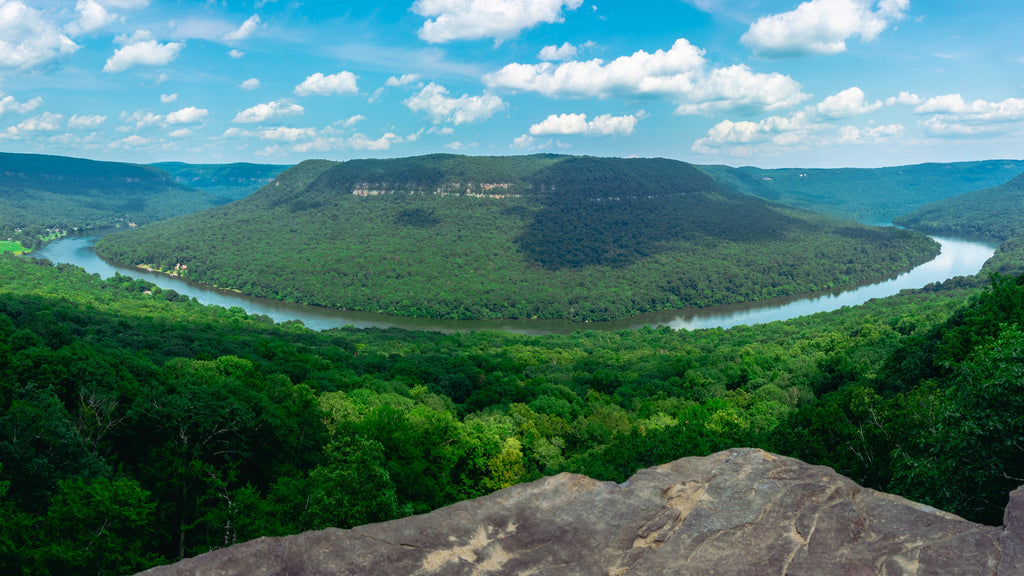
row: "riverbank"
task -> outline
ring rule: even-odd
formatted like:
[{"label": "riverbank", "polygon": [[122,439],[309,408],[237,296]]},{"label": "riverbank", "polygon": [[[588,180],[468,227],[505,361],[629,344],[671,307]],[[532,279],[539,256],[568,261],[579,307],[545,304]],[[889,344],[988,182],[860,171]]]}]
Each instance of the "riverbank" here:
[{"label": "riverbank", "polygon": [[791,297],[709,308],[653,313],[618,321],[582,323],[558,320],[443,320],[387,316],[379,314],[344,311],[246,296],[237,292],[209,287],[180,277],[111,264],[98,257],[91,248],[99,236],[63,238],[50,243],[30,256],[79,266],[104,278],[118,274],[136,277],[196,299],[203,304],[242,308],[249,314],[265,315],[277,322],[298,320],[311,329],[322,330],[345,326],[364,328],[395,328],[446,332],[496,330],[533,335],[566,334],[579,330],[617,330],[667,326],[674,329],[726,328],[743,324],[761,324],[860,304],[868,300],[893,295],[904,289],[917,288],[957,276],[969,276],[978,273],[995,252],[996,246],[988,243],[950,238],[934,237],[943,247],[938,257],[897,277],[844,290],[825,291]]}]

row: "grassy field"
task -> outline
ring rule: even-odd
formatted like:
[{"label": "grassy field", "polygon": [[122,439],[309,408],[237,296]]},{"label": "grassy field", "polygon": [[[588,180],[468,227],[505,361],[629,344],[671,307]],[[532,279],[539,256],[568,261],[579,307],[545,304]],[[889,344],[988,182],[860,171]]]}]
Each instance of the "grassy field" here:
[{"label": "grassy field", "polygon": [[24,252],[28,250],[18,242],[8,241],[0,241],[0,253],[11,252]]}]

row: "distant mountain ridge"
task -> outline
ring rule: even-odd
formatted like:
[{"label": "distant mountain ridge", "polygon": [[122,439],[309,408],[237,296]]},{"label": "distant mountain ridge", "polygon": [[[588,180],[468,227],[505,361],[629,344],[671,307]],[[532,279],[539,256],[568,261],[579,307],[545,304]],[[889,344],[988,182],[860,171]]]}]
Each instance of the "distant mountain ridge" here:
[{"label": "distant mountain ridge", "polygon": [[1024,160],[988,160],[968,162],[933,163],[877,168],[839,168],[817,169],[796,168],[766,169],[753,167],[699,166],[704,171],[744,192],[788,205],[822,212],[868,223],[888,224],[896,217],[919,208],[925,204],[976,190],[999,185],[1024,172]]},{"label": "distant mountain ridge", "polygon": [[1011,180],[998,186],[977,190],[926,205],[917,210],[896,219],[897,224],[932,233],[979,237],[1003,241],[1013,238],[1024,238],[1024,173]]},{"label": "distant mountain ridge", "polygon": [[290,165],[240,163],[218,164],[189,164],[181,162],[157,162],[149,165],[170,173],[177,182],[231,200],[236,200],[244,197],[270,182],[278,175],[290,167]]},{"label": "distant mountain ridge", "polygon": [[912,232],[868,227],[779,206],[736,191],[690,164],[673,160],[602,158],[551,155],[480,157],[440,154],[400,159],[302,162],[247,198],[227,206],[103,239],[96,248],[102,256],[130,264],[146,264],[165,271],[184,265],[191,279],[256,295],[332,307],[404,315],[455,318],[568,318],[576,320],[609,320],[651,311],[707,306],[793,294],[858,283],[903,270],[932,257],[938,248],[932,241]]},{"label": "distant mountain ridge", "polygon": [[14,238],[26,245],[35,245],[48,229],[74,230],[139,225],[219,205],[224,202],[211,194],[176,183],[169,173],[149,166],[35,154],[0,153],[0,236]]}]

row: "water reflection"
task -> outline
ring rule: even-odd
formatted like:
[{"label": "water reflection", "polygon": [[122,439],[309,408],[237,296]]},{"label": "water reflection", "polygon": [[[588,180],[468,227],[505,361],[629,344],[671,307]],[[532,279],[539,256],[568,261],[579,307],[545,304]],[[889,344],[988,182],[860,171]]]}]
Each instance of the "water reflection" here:
[{"label": "water reflection", "polygon": [[609,330],[634,329],[644,326],[695,329],[766,323],[864,303],[868,300],[892,295],[904,289],[917,288],[956,276],[975,274],[994,253],[995,245],[952,238],[934,238],[943,245],[941,254],[933,260],[895,278],[850,289],[697,310],[686,310],[649,314],[613,322],[578,323],[561,320],[491,320],[469,321],[395,317],[370,313],[352,312],[251,297],[229,291],[212,288],[183,279],[130,267],[117,266],[104,261],[94,253],[93,246],[98,236],[67,238],[53,242],[31,255],[58,263],[71,263],[105,279],[117,273],[146,280],[164,288],[195,298],[203,304],[227,307],[238,306],[253,314],[265,315],[277,322],[300,319],[310,329],[321,330],[345,326],[361,328],[397,328],[449,332],[471,330],[500,330],[535,335],[572,332],[583,329]]}]

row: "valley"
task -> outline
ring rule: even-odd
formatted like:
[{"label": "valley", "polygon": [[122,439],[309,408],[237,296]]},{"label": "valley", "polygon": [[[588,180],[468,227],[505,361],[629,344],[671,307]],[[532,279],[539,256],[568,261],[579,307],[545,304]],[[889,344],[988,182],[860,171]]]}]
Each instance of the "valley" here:
[{"label": "valley", "polygon": [[[178,278],[113,268],[90,253],[88,236],[63,238],[42,247],[38,258],[0,254],[0,514],[0,572],[44,574],[130,573],[252,539],[403,518],[565,471],[622,483],[640,468],[747,445],[827,466],[867,487],[890,492],[996,527],[1009,494],[1024,474],[1017,438],[1024,437],[1024,398],[1017,375],[1024,352],[1024,220],[1011,208],[1019,189],[1014,182],[927,207],[931,233],[949,234],[966,222],[992,222],[997,244],[951,243],[929,276],[856,301],[760,324],[745,320],[727,327],[678,325],[676,316],[636,316],[635,279],[656,272],[699,270],[703,256],[734,262],[732,272],[704,278],[709,290],[768,298],[774,276],[806,274],[805,287],[860,274],[875,278],[933,257],[937,243],[919,232],[873,227],[782,206],[736,191],[691,166],[667,161],[623,162],[552,155],[477,159],[444,155],[400,161],[312,162],[297,164],[245,199],[106,236],[99,244],[138,252],[126,261],[179,272]],[[376,275],[407,282],[403,298],[413,304],[422,269],[434,267],[452,295],[489,302],[459,270],[484,271],[489,290],[511,279],[521,301],[533,298],[544,274],[562,275],[559,296],[608,283],[607,303],[633,298],[616,324],[533,319],[489,321],[469,329],[458,321],[400,317],[389,323],[320,326],[241,307],[235,299],[207,306],[188,292],[202,273],[250,271],[250,280],[285,280],[299,294],[329,293],[345,271],[355,286],[378,287]],[[516,322],[555,323],[557,329],[515,331]],[[91,260],[59,258],[61,248],[86,252]],[[733,289],[740,282],[762,282],[759,292]],[[579,165],[564,174],[554,170],[563,162]],[[7,211],[2,224],[18,228]]]}]

